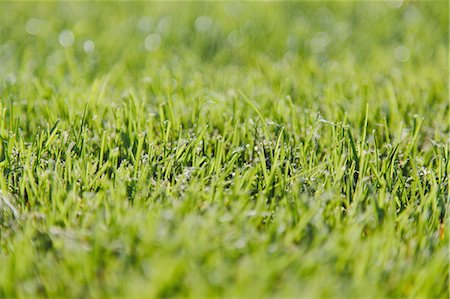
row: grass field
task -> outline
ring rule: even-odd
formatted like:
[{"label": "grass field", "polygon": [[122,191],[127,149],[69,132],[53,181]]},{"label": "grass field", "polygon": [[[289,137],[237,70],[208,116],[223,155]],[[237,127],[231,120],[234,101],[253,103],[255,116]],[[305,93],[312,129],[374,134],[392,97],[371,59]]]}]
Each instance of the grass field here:
[{"label": "grass field", "polygon": [[374,2],[174,3],[0,2],[0,298],[170,298],[174,297],[205,298],[382,298],[386,297],[445,298],[449,295],[449,231],[450,117],[448,81],[449,2]]}]

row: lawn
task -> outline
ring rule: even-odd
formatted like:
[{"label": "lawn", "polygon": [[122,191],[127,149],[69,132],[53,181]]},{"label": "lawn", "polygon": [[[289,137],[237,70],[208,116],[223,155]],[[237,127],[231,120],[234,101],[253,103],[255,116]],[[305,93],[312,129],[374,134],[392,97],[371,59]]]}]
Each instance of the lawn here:
[{"label": "lawn", "polygon": [[449,296],[450,115],[449,88],[449,2],[212,2],[1,2],[0,14],[0,298],[371,298],[402,297],[444,298]]}]

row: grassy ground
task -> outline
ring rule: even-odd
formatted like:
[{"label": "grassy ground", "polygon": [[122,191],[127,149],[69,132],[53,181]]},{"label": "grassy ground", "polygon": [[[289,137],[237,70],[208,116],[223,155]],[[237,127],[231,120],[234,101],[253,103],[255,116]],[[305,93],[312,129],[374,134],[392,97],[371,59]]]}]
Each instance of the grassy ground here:
[{"label": "grassy ground", "polygon": [[0,2],[0,298],[65,297],[194,297],[256,298],[279,297],[444,297],[448,295],[449,250],[448,221],[450,157],[450,116],[448,96],[448,2],[389,2],[301,3],[104,3]]}]

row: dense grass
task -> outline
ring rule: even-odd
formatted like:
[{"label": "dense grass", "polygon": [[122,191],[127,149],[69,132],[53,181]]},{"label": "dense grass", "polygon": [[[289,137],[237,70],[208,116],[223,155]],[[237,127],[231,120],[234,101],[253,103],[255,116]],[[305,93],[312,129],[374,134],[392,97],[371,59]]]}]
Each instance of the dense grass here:
[{"label": "dense grass", "polygon": [[220,297],[233,298],[292,297],[448,297],[449,265],[449,224],[448,220],[450,157],[450,116],[448,96],[448,2],[408,2],[400,6],[396,2],[294,3],[51,3],[0,3],[0,199],[0,297],[130,297]]}]

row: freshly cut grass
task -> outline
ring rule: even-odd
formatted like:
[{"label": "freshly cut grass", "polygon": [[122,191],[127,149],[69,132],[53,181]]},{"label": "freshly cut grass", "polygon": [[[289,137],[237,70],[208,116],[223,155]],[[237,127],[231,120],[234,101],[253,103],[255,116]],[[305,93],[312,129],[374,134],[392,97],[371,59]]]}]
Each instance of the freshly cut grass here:
[{"label": "freshly cut grass", "polygon": [[0,298],[57,297],[191,297],[195,298],[330,297],[416,297],[435,298],[449,296],[449,228],[450,118],[448,90],[448,2],[401,2],[165,3],[0,2]]}]

